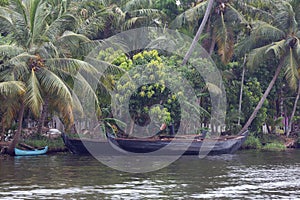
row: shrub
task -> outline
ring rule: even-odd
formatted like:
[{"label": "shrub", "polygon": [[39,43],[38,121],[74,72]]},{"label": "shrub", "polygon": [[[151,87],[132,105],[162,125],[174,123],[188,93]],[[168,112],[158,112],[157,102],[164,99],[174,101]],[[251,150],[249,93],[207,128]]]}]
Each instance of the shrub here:
[{"label": "shrub", "polygon": [[261,149],[262,145],[259,139],[260,138],[258,138],[253,135],[249,135],[247,138],[247,139],[243,145],[243,148],[246,149]]}]

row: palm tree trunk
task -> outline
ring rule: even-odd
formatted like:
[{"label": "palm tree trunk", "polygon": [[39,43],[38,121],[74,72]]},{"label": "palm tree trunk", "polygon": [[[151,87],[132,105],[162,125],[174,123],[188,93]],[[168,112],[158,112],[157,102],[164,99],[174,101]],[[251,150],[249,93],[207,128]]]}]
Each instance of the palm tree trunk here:
[{"label": "palm tree trunk", "polygon": [[209,55],[211,56],[214,51],[214,50],[216,43],[216,36],[214,35],[212,36],[211,45],[209,51]]},{"label": "palm tree trunk", "polygon": [[241,86],[240,91],[239,102],[238,117],[238,125],[240,125],[241,116],[242,102],[243,92],[244,84],[245,70],[246,70],[245,66],[246,62],[246,58],[247,58],[245,54],[244,59],[244,60],[242,68],[243,68],[242,75]]},{"label": "palm tree trunk", "polygon": [[0,134],[0,142],[3,138],[4,140],[5,131],[4,118],[3,118],[1,122],[2,126],[1,124],[2,128],[2,130]]},{"label": "palm tree trunk", "polygon": [[251,115],[248,120],[239,133],[240,134],[247,130],[249,126],[250,126],[252,122],[255,118],[258,112],[262,106],[264,102],[269,94],[275,83],[278,77],[283,65],[284,59],[281,59],[279,64],[271,81],[269,84],[269,85],[259,102]]},{"label": "palm tree trunk", "polygon": [[22,127],[24,112],[25,107],[24,102],[22,102],[19,114],[18,121],[18,127],[17,131],[14,135],[13,139],[7,150],[8,154],[13,155],[14,155],[14,149],[16,146],[18,142],[21,135]]},{"label": "palm tree trunk", "polygon": [[300,93],[300,80],[298,80],[298,89],[296,98],[294,104],[291,116],[288,124],[288,129],[286,134],[288,138],[289,137],[289,133],[290,134],[293,121],[293,117],[294,118],[297,107],[298,101],[299,101]]},{"label": "palm tree trunk", "polygon": [[44,125],[46,116],[47,115],[48,107],[48,98],[46,98],[45,101],[44,106],[43,104],[41,115],[38,121],[37,133],[38,135],[42,135],[42,129]]},{"label": "palm tree trunk", "polygon": [[213,6],[214,0],[209,0],[208,4],[204,17],[196,34],[190,47],[183,60],[182,65],[186,65],[186,64],[197,44],[201,34],[202,34],[204,28],[210,14],[211,10]]}]

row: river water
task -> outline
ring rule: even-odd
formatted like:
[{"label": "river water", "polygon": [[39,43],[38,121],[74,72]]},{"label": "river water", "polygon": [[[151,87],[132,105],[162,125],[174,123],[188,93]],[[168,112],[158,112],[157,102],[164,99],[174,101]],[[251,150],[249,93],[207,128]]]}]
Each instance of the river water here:
[{"label": "river water", "polygon": [[68,154],[61,154],[30,157],[0,157],[0,199],[4,200],[9,199],[210,199],[300,199],[300,150],[292,150],[285,152],[270,152],[240,151],[233,155],[214,156],[203,159],[192,156],[184,156],[167,167],[158,171],[141,174],[134,174],[117,171],[109,168],[90,156],[79,156]]}]

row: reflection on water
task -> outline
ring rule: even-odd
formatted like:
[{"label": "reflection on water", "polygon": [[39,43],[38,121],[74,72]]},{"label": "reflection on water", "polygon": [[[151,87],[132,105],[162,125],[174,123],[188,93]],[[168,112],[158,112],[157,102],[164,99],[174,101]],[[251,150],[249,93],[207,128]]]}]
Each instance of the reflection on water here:
[{"label": "reflection on water", "polygon": [[166,168],[155,172],[140,174],[131,174],[117,171],[104,166],[95,159],[88,156],[76,156],[69,154],[29,157],[0,157],[0,199],[185,199],[222,198],[239,199],[243,198],[258,199],[273,199],[278,198],[293,199],[300,198],[300,151],[282,152],[267,152],[241,151],[234,155],[226,155],[210,157],[201,160],[192,156],[185,156]]}]

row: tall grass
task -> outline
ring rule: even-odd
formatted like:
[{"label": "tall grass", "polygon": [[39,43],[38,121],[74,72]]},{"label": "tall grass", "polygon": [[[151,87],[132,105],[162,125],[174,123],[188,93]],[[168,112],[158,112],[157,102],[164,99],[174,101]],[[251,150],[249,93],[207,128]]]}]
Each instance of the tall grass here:
[{"label": "tall grass", "polygon": [[26,139],[23,141],[22,142],[31,146],[36,147],[41,147],[48,146],[50,148],[64,148],[64,144],[62,138],[51,139],[44,137],[40,137],[38,138],[30,138]]},{"label": "tall grass", "polygon": [[282,143],[277,141],[274,141],[274,142],[266,144],[267,145],[264,145],[262,149],[266,151],[282,151],[286,150],[286,146]]}]

